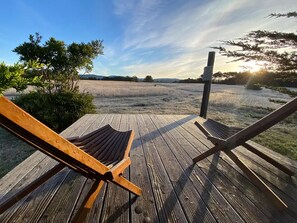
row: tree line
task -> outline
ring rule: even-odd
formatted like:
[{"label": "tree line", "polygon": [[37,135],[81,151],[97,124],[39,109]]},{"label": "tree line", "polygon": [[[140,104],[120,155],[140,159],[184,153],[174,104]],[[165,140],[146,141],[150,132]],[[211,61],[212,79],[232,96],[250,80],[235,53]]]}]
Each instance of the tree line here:
[{"label": "tree line", "polygon": [[154,80],[152,76],[151,75],[147,75],[145,78],[140,80],[137,76],[111,76],[97,77],[94,75],[93,75],[89,77],[84,77],[84,75],[81,75],[80,78],[81,79],[95,80],[112,81],[120,81],[137,82],[141,81],[146,82],[154,82]]}]

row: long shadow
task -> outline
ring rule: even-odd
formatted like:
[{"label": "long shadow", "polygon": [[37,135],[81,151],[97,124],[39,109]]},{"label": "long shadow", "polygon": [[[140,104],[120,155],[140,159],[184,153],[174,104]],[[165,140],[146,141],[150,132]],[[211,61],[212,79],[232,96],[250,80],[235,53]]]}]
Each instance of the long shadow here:
[{"label": "long shadow", "polygon": [[[220,156],[220,153],[215,153],[212,158],[210,167],[209,168],[207,173],[204,172],[206,171],[201,170],[202,174],[204,174],[206,179],[204,185],[202,185],[204,189],[200,194],[200,198],[198,202],[198,206],[193,217],[193,221],[196,222],[203,222],[206,215],[209,212],[207,208],[208,207],[208,203],[210,199],[210,192],[212,189],[213,185],[213,181],[217,172],[217,167]],[[196,163],[191,164],[188,168],[184,170],[184,175],[185,173],[187,177],[187,181],[190,177],[191,173],[194,169]],[[184,122],[177,121],[177,122],[178,123],[174,124],[174,127],[184,124]],[[192,117],[196,119],[197,116]]]},{"label": "long shadow", "polygon": [[207,211],[207,205],[209,201],[210,195],[210,191],[211,191],[213,186],[213,182],[217,169],[217,165],[220,157],[219,153],[215,153],[213,156],[210,167],[207,173],[205,174],[203,170],[203,172],[206,176],[206,180],[204,185],[203,186],[204,189],[202,193],[201,194],[201,199],[199,199],[198,203],[198,207],[194,215],[194,219],[200,219],[198,218],[204,219]]},{"label": "long shadow", "polygon": [[165,134],[163,133],[168,132],[173,129],[196,118],[198,116],[194,115],[190,115],[186,117],[181,119],[177,122],[173,122],[159,129],[157,129],[154,131],[150,132],[147,134],[136,139],[135,140],[136,143],[133,146],[132,150],[137,147],[141,146],[141,140],[145,143],[149,141],[147,139],[150,141],[157,137],[158,134],[156,133],[163,132],[162,134]]},{"label": "long shadow", "polygon": [[[193,170],[195,165],[193,164],[186,169],[184,171],[180,176],[173,187],[173,189],[165,201],[161,209],[159,210],[158,211],[158,215],[156,216],[161,216],[163,212],[164,214],[165,212],[168,221],[168,216],[170,215],[174,208],[185,186],[189,179],[189,176]],[[155,218],[153,222],[157,222],[160,220]]]},{"label": "long shadow", "polygon": [[134,197],[130,199],[130,202],[129,200],[124,204],[120,207],[114,211],[113,210],[113,214],[107,219],[106,218],[106,222],[115,222],[122,214],[123,213],[127,210],[134,204],[138,197],[136,196],[134,196]]}]

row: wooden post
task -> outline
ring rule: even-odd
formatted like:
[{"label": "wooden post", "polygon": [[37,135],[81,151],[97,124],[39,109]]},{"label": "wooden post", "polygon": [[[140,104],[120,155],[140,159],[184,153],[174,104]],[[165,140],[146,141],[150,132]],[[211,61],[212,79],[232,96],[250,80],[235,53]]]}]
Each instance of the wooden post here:
[{"label": "wooden post", "polygon": [[215,56],[215,52],[211,51],[213,52],[209,52],[208,57],[207,67],[204,68],[203,79],[202,77],[204,84],[204,88],[202,100],[200,112],[200,116],[204,118],[206,118],[207,114],[208,105],[211,86],[212,73],[212,69],[214,64]]}]

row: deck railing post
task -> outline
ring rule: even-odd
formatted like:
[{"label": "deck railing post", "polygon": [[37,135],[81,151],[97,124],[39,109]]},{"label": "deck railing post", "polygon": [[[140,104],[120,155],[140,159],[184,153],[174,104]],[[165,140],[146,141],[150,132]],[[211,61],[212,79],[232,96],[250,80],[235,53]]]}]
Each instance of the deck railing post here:
[{"label": "deck railing post", "polygon": [[202,79],[204,83],[204,89],[203,94],[200,111],[200,116],[204,118],[206,118],[207,114],[208,104],[209,100],[209,96],[211,87],[211,83],[212,79],[213,69],[215,57],[215,52],[211,51],[208,55],[208,60],[207,65],[204,69],[204,73],[203,74]]}]

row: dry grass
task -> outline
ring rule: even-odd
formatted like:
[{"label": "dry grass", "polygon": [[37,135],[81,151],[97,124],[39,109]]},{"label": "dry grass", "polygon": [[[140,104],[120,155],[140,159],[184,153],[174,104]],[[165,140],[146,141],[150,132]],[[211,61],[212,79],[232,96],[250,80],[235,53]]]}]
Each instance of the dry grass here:
[{"label": "dry grass", "polygon": [[13,168],[20,163],[35,151],[35,149],[23,141],[19,139],[15,136],[8,132],[4,129],[0,127],[0,178]]}]

